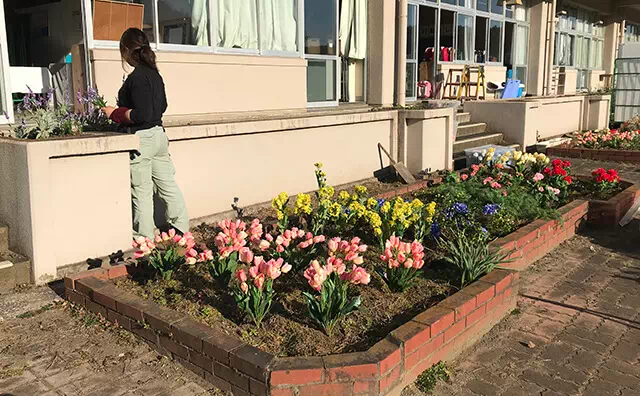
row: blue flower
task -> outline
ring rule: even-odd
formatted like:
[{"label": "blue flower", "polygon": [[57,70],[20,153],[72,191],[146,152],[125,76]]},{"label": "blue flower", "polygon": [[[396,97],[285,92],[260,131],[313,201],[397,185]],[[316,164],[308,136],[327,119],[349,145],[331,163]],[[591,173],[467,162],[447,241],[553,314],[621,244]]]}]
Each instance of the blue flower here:
[{"label": "blue flower", "polygon": [[348,208],[345,209],[345,214],[349,215],[351,212],[352,211]]},{"label": "blue flower", "polygon": [[496,214],[500,208],[500,205],[498,204],[488,204],[483,207],[482,212],[483,214],[488,216]]},{"label": "blue flower", "polygon": [[466,204],[462,203],[455,203],[452,208],[457,214],[461,214],[464,215],[468,214],[468,208]]},{"label": "blue flower", "polygon": [[439,225],[437,222],[433,222],[431,226],[430,231],[433,237],[437,239],[441,236],[441,230]]},{"label": "blue flower", "polygon": [[380,207],[386,202],[385,199],[378,199],[377,202],[378,206]]},{"label": "blue flower", "polygon": [[488,232],[486,228],[482,227],[481,226],[481,231],[484,232],[482,233],[486,235]]}]

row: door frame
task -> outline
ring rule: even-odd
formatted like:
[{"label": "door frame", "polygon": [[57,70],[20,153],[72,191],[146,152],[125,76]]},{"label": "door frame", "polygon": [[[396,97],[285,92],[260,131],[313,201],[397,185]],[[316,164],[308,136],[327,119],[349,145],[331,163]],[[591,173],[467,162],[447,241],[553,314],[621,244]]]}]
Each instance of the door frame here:
[{"label": "door frame", "polygon": [[12,94],[10,72],[10,65],[8,53],[7,35],[4,8],[4,0],[0,0],[0,57],[1,67],[0,71],[2,75],[1,87],[4,87],[4,91],[1,92],[0,105],[0,110],[4,111],[4,115],[0,115],[0,125],[12,124],[14,121],[14,116]]}]

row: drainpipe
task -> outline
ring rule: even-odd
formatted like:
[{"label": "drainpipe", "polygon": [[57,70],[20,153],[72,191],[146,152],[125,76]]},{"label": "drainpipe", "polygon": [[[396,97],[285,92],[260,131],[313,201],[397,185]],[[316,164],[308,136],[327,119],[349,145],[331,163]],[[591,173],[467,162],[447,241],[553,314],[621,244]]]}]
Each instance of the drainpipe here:
[{"label": "drainpipe", "polygon": [[548,12],[548,21],[547,19],[548,27],[547,31],[548,33],[548,41],[547,39],[548,47],[546,53],[547,60],[546,69],[546,95],[549,96],[552,94],[553,64],[553,60],[555,48],[555,20],[557,5],[557,0],[552,0],[551,5],[550,12]]},{"label": "drainpipe", "polygon": [[405,106],[406,102],[406,56],[407,40],[408,0],[398,0],[397,7],[397,28],[396,55],[396,96],[395,101],[397,106]]}]

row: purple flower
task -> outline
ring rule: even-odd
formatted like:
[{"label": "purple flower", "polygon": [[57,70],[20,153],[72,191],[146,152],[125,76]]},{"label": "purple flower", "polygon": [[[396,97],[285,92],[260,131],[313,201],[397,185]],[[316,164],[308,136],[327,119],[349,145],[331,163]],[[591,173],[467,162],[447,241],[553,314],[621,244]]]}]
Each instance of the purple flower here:
[{"label": "purple flower", "polygon": [[500,205],[498,204],[488,204],[483,207],[482,212],[483,214],[488,216],[495,215],[498,211],[500,209]]}]

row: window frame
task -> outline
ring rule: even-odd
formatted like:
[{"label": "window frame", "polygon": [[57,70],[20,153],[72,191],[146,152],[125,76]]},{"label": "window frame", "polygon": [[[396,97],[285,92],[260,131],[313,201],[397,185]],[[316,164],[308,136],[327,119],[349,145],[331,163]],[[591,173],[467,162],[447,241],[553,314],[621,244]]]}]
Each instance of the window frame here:
[{"label": "window frame", "polygon": [[[340,71],[339,27],[340,29],[339,17],[340,9],[338,0],[329,0],[335,2],[335,19],[336,23],[335,26],[336,48],[335,55],[328,55],[306,54],[304,46],[298,47],[302,52],[302,57],[306,60],[318,60],[333,61],[335,66],[334,67],[335,76],[334,77],[335,82],[334,85],[335,99],[327,101],[310,102],[307,97],[307,108],[337,107],[340,102],[340,84],[341,80]],[[298,26],[302,25],[302,32],[298,31],[304,36],[304,21],[301,25],[299,22]],[[300,9],[300,4],[304,4],[304,1],[298,1],[298,5]],[[303,8],[302,15],[304,19],[304,10]],[[308,87],[308,82],[306,88]]]}]

